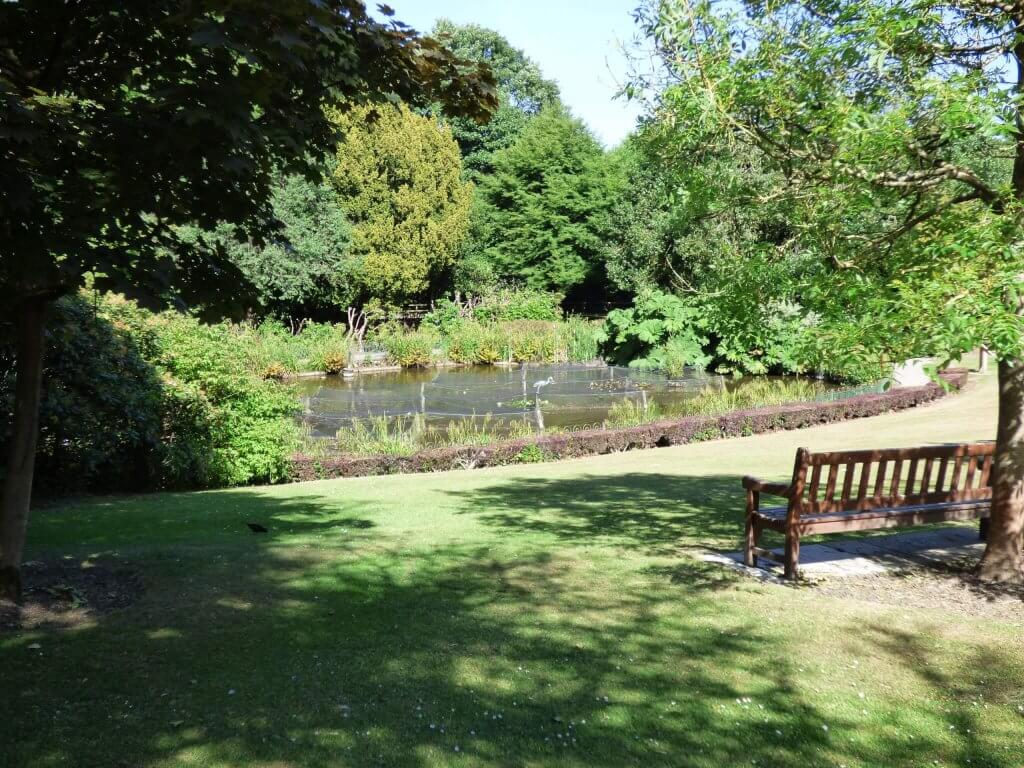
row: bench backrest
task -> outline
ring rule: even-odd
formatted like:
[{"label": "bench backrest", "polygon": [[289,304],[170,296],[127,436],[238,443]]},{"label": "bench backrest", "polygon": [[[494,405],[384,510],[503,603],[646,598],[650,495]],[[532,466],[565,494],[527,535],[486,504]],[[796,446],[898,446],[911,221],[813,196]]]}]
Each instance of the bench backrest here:
[{"label": "bench backrest", "polygon": [[812,453],[805,449],[798,449],[793,479],[792,509],[797,515],[814,515],[876,508],[975,500],[991,498],[991,479],[995,444],[990,442],[891,449]]}]

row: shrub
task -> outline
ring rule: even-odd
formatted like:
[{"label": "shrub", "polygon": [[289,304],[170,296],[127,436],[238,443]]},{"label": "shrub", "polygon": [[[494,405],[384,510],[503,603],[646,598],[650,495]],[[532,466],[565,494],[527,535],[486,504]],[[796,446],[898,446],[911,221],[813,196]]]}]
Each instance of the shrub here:
[{"label": "shrub", "polygon": [[446,341],[446,353],[449,360],[458,363],[474,363],[481,362],[481,350],[486,332],[480,325],[474,322],[464,322],[452,330]]},{"label": "shrub", "polygon": [[309,370],[337,374],[350,364],[352,356],[352,340],[348,334],[348,330],[343,324],[326,324],[308,323],[296,339],[304,355],[304,367]]},{"label": "shrub", "polygon": [[531,444],[525,446],[516,454],[515,459],[518,463],[530,464],[543,462],[552,457],[537,444]]},{"label": "shrub", "polygon": [[123,299],[108,297],[101,303],[101,315],[125,330],[131,338],[146,339],[150,363],[162,379],[164,404],[159,466],[164,470],[156,485],[163,487],[236,484],[279,481],[284,476],[288,457],[297,445],[297,427],[290,417],[300,408],[291,390],[277,382],[264,380],[250,367],[255,359],[251,348],[239,340],[272,339],[272,346],[287,337],[283,326],[261,330],[224,323],[206,326],[189,316],[173,312],[152,314]]},{"label": "shrub", "polygon": [[424,316],[421,322],[421,326],[432,327],[444,336],[452,335],[465,323],[466,319],[463,315],[463,310],[461,306],[451,299],[444,298],[434,302],[431,311]]},{"label": "shrub", "polygon": [[700,333],[700,318],[698,310],[677,296],[650,289],[638,295],[632,308],[610,311],[599,336],[604,352],[617,363],[645,367],[662,368],[670,365],[678,373],[685,366],[705,367],[711,359],[702,350],[708,339]]},{"label": "shrub", "polygon": [[657,403],[648,402],[646,406],[641,402],[625,398],[621,402],[615,403],[610,408],[605,422],[608,427],[625,427],[636,426],[656,420],[661,417],[661,411]]},{"label": "shrub", "polygon": [[499,288],[480,296],[480,302],[473,311],[473,318],[481,322],[491,322],[521,320],[532,320],[555,321],[562,319],[561,304],[564,298],[562,294],[528,288]]},{"label": "shrub", "polygon": [[[257,337],[252,326],[204,325],[190,317],[171,312],[154,315],[121,298],[72,296],[58,302],[50,322],[37,472],[40,489],[50,493],[210,486],[281,480],[296,445],[293,415],[298,405],[290,390],[275,382],[265,381],[251,369],[251,349],[238,341]],[[10,399],[12,381],[1,379],[0,399]],[[9,356],[10,349],[0,349],[0,359]]]},{"label": "shrub", "polygon": [[256,326],[221,324],[224,331],[236,336],[247,369],[265,378],[281,378],[284,374],[297,372],[300,368],[300,355],[291,331],[278,320],[268,319]]},{"label": "shrub", "polygon": [[437,337],[431,333],[421,331],[417,332],[400,332],[388,335],[380,339],[390,362],[403,367],[426,367],[435,362],[434,349],[438,341]]},{"label": "shrub", "polygon": [[[41,398],[35,479],[38,490],[44,493],[143,489],[154,482],[158,470],[161,429],[162,383],[158,373],[143,356],[126,328],[98,314],[91,297],[69,296],[56,302],[47,325],[47,342]],[[0,346],[0,406],[5,414],[11,413],[15,381],[13,348],[4,344]],[[5,454],[10,426],[8,418],[0,420],[0,454]]]},{"label": "shrub", "polygon": [[407,456],[415,452],[420,447],[415,434],[417,425],[422,425],[418,416],[410,423],[403,417],[390,419],[384,415],[363,420],[353,420],[349,427],[339,429],[336,435],[339,449],[345,453],[356,455],[378,455]]},{"label": "shrub", "polygon": [[477,362],[484,364],[490,364],[510,358],[509,343],[501,328],[492,326],[485,329],[481,336],[477,354]]}]

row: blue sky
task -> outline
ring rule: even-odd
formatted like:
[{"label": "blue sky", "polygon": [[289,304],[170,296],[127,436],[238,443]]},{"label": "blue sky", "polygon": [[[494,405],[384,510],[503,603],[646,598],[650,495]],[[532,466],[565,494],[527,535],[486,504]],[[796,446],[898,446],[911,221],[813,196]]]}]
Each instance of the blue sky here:
[{"label": "blue sky", "polygon": [[499,31],[516,47],[521,48],[538,63],[546,76],[557,81],[564,101],[577,116],[583,119],[599,139],[609,147],[618,143],[634,128],[638,107],[613,98],[628,68],[619,46],[632,40],[635,34],[632,12],[640,0],[389,0],[388,4],[395,10],[395,17],[422,32],[428,31],[438,18],[448,18],[458,23],[476,23]]}]

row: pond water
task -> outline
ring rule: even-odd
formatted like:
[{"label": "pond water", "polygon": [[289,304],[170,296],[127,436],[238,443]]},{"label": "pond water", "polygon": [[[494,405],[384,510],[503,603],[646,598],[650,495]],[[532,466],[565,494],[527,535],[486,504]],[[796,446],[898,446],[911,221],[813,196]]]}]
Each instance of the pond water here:
[{"label": "pond water", "polygon": [[[557,365],[532,365],[511,367],[473,366],[448,369],[405,369],[401,371],[359,374],[349,379],[338,376],[302,380],[298,383],[303,409],[302,418],[312,438],[333,438],[339,429],[350,427],[353,421],[379,417],[417,421],[442,430],[453,421],[486,421],[489,430],[500,432],[515,422],[530,424],[537,429],[601,427],[613,409],[657,408],[660,413],[678,412],[687,401],[714,393],[738,395],[746,387],[760,387],[759,393],[771,395],[773,389],[790,393],[793,380],[762,377],[738,379],[694,371],[674,380],[662,373],[612,366]],[[847,393],[835,385],[802,379],[793,399],[833,399]]]}]

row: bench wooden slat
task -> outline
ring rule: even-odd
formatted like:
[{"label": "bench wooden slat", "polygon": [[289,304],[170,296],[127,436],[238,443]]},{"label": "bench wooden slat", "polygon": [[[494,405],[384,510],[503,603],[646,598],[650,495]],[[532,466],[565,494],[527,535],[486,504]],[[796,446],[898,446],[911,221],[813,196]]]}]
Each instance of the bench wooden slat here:
[{"label": "bench wooden slat", "polygon": [[891,481],[889,498],[894,499],[899,497],[899,491],[903,460],[898,458],[894,463],[894,467]]},{"label": "bench wooden slat", "polygon": [[936,481],[936,490],[942,490],[945,485],[948,463],[948,458],[943,457],[940,462],[937,480]]},{"label": "bench wooden slat", "polygon": [[970,456],[965,483],[965,488],[974,488],[975,476],[977,469],[977,456]]},{"label": "bench wooden slat", "polygon": [[821,466],[819,465],[815,465],[812,470],[810,484],[807,494],[807,500],[812,503],[817,503],[820,484]]},{"label": "bench wooden slat", "polygon": [[916,478],[918,462],[917,458],[909,458],[909,466],[903,496],[908,497],[912,495],[914,491],[914,485]]},{"label": "bench wooden slat", "polygon": [[833,464],[829,466],[829,471],[827,480],[825,493],[822,502],[831,502],[834,496],[839,464]]},{"label": "bench wooden slat", "polygon": [[929,491],[929,486],[934,459],[932,458],[925,459],[924,469],[920,486],[920,493],[924,494]]},{"label": "bench wooden slat", "polygon": [[841,494],[840,501],[844,503],[849,501],[852,488],[852,484],[855,465],[854,463],[848,463],[845,465],[844,478]]},{"label": "bench wooden slat", "polygon": [[882,492],[884,487],[887,465],[888,467],[888,462],[883,459],[878,462],[876,477],[873,496],[875,503],[879,503],[882,497]]},{"label": "bench wooden slat", "polygon": [[858,504],[866,500],[868,483],[869,483],[871,464],[869,463],[863,463],[859,465],[861,469],[857,498]]},{"label": "bench wooden slat", "polygon": [[954,464],[950,489],[952,491],[957,491],[959,488],[961,479],[963,463],[963,457],[957,456],[954,461]]}]

